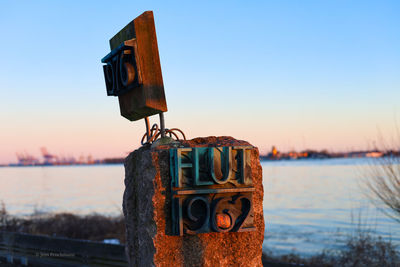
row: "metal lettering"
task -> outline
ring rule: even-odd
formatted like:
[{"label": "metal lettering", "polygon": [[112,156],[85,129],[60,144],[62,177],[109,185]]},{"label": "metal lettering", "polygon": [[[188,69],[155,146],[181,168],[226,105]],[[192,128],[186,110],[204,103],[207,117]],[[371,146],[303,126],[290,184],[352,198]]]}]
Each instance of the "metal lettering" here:
[{"label": "metal lettering", "polygon": [[224,184],[228,182],[231,178],[232,174],[232,164],[231,159],[232,161],[231,152],[231,147],[223,147],[223,151],[219,154],[221,154],[221,158],[220,158],[222,174],[222,179],[217,179],[216,174],[215,176],[214,161],[214,148],[210,148],[208,149],[209,159],[209,171],[212,178],[217,184]]},{"label": "metal lettering", "polygon": [[237,147],[208,147],[178,148],[170,149],[170,164],[172,204],[172,235],[195,234],[213,232],[231,232],[250,231],[254,230],[254,217],[252,207],[252,196],[254,189],[252,183],[249,157],[252,146],[239,146]]}]

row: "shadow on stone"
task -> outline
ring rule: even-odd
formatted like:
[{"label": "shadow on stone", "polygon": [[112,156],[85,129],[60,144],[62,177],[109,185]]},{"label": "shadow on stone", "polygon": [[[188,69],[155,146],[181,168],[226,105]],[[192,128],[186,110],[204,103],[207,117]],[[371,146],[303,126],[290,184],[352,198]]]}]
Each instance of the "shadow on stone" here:
[{"label": "shadow on stone", "polygon": [[203,254],[204,250],[203,248],[202,241],[199,237],[198,235],[184,235],[183,237],[182,250],[183,258],[185,267],[200,267],[204,265],[203,262]]}]

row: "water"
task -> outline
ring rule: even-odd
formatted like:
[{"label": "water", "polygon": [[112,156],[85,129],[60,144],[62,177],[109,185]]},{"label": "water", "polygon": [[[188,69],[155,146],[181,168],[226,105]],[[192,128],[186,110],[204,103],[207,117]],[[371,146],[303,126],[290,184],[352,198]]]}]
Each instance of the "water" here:
[{"label": "water", "polygon": [[37,212],[68,212],[80,214],[86,214],[94,212],[110,215],[119,215],[122,211],[122,198],[124,187],[124,169],[123,165],[94,165],[90,166],[57,166],[35,167],[10,167],[0,168],[0,201],[4,202],[9,213],[15,215],[27,215]]},{"label": "water", "polygon": [[400,246],[400,224],[389,218],[374,206],[367,195],[368,191],[365,185],[366,174],[370,167],[371,160],[361,159],[330,159],[328,160],[307,160],[268,162],[262,162],[264,187],[264,215],[266,223],[265,237],[263,248],[271,251],[276,254],[296,253],[307,256],[318,253],[325,249],[337,249],[343,246],[349,235],[355,235],[358,229],[370,231],[371,234],[381,236],[386,240],[390,240]]},{"label": "water", "polygon": [[[271,251],[276,254],[282,254],[294,252],[305,256],[320,252],[327,248],[341,248],[349,234],[354,234],[360,221],[363,225],[362,228],[371,230],[385,239],[400,245],[400,225],[387,217],[374,207],[366,195],[362,185],[363,175],[368,165],[364,159],[332,159],[324,160],[273,161],[262,162],[264,190],[264,212],[266,227],[263,248]],[[15,215],[29,215],[35,212],[69,212],[83,214],[95,212],[110,215],[120,215],[124,186],[123,182],[124,172],[123,165],[96,165],[94,166],[52,166],[46,167],[0,168],[0,201],[4,202],[9,213]]]}]

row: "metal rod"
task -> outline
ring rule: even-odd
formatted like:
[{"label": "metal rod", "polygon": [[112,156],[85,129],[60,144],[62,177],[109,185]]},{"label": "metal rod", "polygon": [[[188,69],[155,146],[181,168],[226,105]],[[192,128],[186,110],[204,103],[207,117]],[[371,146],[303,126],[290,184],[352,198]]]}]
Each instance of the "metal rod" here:
[{"label": "metal rod", "polygon": [[164,138],[165,136],[165,124],[164,115],[162,111],[159,115],[160,117],[160,124],[161,138]]},{"label": "metal rod", "polygon": [[147,142],[151,141],[150,140],[150,127],[149,118],[147,117],[143,118],[145,119],[146,128],[146,132]]}]

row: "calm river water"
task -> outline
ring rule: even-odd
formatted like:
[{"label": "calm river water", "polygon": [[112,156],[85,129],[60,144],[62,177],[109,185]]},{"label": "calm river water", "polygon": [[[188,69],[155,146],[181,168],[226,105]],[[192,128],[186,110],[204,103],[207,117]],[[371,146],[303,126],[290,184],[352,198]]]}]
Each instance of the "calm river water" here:
[{"label": "calm river water", "polygon": [[[303,255],[310,255],[328,248],[334,249],[344,245],[347,235],[355,233],[360,221],[363,229],[369,229],[375,234],[400,245],[400,225],[382,214],[368,199],[363,188],[363,174],[368,165],[365,159],[330,159],[328,160],[266,161],[262,162],[264,190],[264,214],[266,223],[264,248],[278,254],[293,252]],[[94,166],[65,166],[43,167],[8,167],[0,168],[0,201],[4,202],[9,213],[15,215],[29,215],[36,211],[53,212],[63,211],[84,214],[95,212],[110,215],[121,214],[124,171],[123,165],[96,165]]]}]

